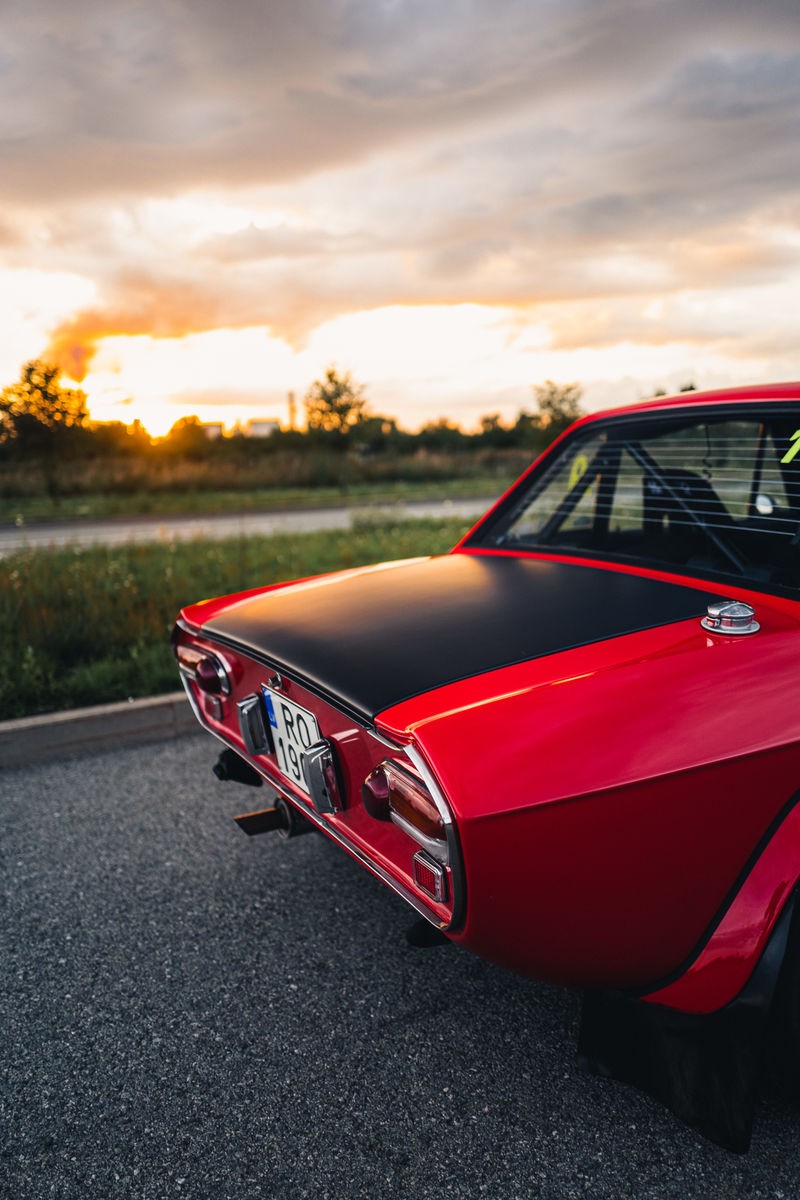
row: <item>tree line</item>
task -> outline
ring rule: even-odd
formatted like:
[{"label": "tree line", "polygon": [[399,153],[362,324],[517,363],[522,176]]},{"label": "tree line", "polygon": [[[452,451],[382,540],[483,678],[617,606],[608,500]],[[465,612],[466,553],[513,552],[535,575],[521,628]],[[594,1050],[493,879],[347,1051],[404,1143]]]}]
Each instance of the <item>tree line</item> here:
[{"label": "tree line", "polygon": [[320,450],[361,455],[411,455],[428,452],[456,453],[474,450],[526,449],[535,452],[546,446],[582,413],[582,390],[578,384],[560,385],[549,381],[532,389],[534,408],[520,410],[513,421],[504,421],[498,413],[483,415],[475,432],[466,432],[448,418],[429,421],[416,433],[402,429],[395,418],[373,413],[364,388],[348,373],[329,367],[310,387],[305,398],[306,425],[303,430],[280,428],[267,436],[253,437],[238,433],[221,438],[211,438],[197,416],[181,417],[164,438],[153,438],[140,422],[95,422],[90,419],[85,392],[63,386],[59,368],[38,359],[24,364],[18,381],[0,390],[0,459],[35,460],[45,467],[56,460],[120,456],[159,460],[179,459],[197,460],[285,451]]}]

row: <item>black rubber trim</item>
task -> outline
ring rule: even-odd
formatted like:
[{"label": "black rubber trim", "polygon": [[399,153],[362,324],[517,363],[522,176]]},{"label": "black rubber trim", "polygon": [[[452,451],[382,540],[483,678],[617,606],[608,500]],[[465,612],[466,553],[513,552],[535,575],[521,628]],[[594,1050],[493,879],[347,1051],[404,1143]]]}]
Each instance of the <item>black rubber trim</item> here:
[{"label": "black rubber trim", "polygon": [[544,656],[703,615],[709,602],[720,594],[603,567],[518,557],[458,553],[319,579],[311,585],[283,588],[238,601],[203,623],[201,634],[291,676],[367,724],[379,713],[407,699],[460,680]]},{"label": "black rubber trim", "polygon": [[737,876],[701,937],[687,957],[669,974],[652,983],[626,992],[629,996],[642,997],[659,991],[677,981],[701,955],[759,859],[782,824],[800,801],[800,788],[790,798],[770,822]]}]

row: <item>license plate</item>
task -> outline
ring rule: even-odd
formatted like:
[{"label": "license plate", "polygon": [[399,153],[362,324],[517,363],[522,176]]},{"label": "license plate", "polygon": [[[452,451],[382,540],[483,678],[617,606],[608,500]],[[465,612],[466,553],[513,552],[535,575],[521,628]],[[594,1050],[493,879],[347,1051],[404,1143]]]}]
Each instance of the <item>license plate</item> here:
[{"label": "license plate", "polygon": [[310,794],[303,767],[305,752],[321,739],[316,718],[311,712],[269,688],[262,688],[278,766],[282,773],[305,792]]}]

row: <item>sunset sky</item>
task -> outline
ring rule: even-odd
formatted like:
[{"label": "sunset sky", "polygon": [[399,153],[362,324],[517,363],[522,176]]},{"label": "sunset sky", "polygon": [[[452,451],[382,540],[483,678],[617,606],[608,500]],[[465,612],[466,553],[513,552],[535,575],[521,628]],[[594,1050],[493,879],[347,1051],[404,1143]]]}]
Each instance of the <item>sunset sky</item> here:
[{"label": "sunset sky", "polygon": [[443,415],[469,427],[481,414],[533,408],[532,386],[548,379],[583,384],[587,408],[632,401],[661,388],[800,378],[800,8],[794,0],[147,0],[5,0],[0,35],[0,386],[15,381],[25,360],[43,355],[84,387],[95,419],[141,420],[156,434],[187,412],[208,420],[287,419],[287,392],[302,396],[330,363],[353,372],[374,408],[410,428]]}]

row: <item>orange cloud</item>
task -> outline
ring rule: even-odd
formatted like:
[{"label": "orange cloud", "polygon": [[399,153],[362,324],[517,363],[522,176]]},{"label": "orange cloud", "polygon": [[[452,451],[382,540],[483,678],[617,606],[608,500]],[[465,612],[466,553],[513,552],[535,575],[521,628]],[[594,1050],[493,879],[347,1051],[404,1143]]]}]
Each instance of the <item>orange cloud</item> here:
[{"label": "orange cloud", "polygon": [[216,292],[212,292],[207,285],[200,286],[190,281],[157,281],[145,276],[129,277],[122,281],[119,300],[108,307],[90,307],[67,319],[53,331],[43,357],[59,366],[66,375],[78,382],[84,379],[101,340],[108,337],[146,335],[156,338],[178,338],[216,328],[223,324],[220,302]]}]

